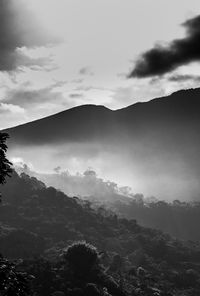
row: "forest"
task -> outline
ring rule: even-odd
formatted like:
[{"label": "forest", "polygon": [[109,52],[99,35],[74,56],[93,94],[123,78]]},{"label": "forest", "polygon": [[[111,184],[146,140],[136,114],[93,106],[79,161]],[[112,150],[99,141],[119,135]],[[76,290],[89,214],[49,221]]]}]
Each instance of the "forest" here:
[{"label": "forest", "polygon": [[180,239],[197,241],[195,240],[200,240],[199,226],[200,222],[200,203],[197,198],[192,200],[189,195],[185,201],[184,199],[180,200],[175,199],[175,195],[173,201],[162,200],[153,196],[145,196],[141,193],[134,193],[130,187],[126,186],[119,186],[114,182],[100,178],[94,169],[89,168],[81,174],[82,173],[73,174],[59,167],[55,168],[53,173],[45,174],[35,172],[35,171],[22,161],[19,160],[15,165],[16,170],[19,174],[23,173],[36,178],[42,181],[48,186],[52,186],[62,191],[69,196],[77,196],[91,202],[92,207],[103,207],[114,212],[119,216],[128,219],[136,219],[140,225],[158,229]]},{"label": "forest", "polygon": [[[1,191],[2,197],[0,208],[0,295],[10,296],[14,295],[23,296],[75,295],[80,296],[86,295],[91,296],[99,295],[106,296],[146,295],[158,296],[199,295],[200,287],[200,245],[198,241],[187,240],[183,241],[160,230],[142,226],[135,220],[134,207],[136,212],[145,208],[142,197],[132,198],[130,206],[124,205],[120,199],[116,202],[116,208],[111,209],[88,200],[69,196],[53,187],[48,187],[41,181],[24,173],[18,174],[13,168],[6,156],[7,149],[6,142],[8,135],[1,133],[0,138]],[[159,210],[170,206],[162,202],[156,202],[155,207]],[[174,208],[189,207],[177,201],[172,204]],[[127,208],[130,209],[128,220],[122,216],[123,212],[128,216]],[[198,211],[198,204],[190,208]],[[150,203],[149,208],[153,207]]]},{"label": "forest", "polygon": [[[0,209],[1,224],[0,229],[0,253],[5,257],[1,257],[1,273],[5,278],[1,286],[2,295],[13,295],[12,289],[18,288],[18,295],[145,295],[199,295],[200,285],[200,242],[182,241],[155,229],[140,226],[135,219],[127,219],[118,217],[115,212],[101,207],[94,208],[90,202],[74,197],[69,197],[52,187],[48,187],[42,182],[25,174],[18,175],[14,170],[11,178],[7,179],[7,184],[2,187],[2,203]],[[80,270],[83,275],[77,274]]]}]

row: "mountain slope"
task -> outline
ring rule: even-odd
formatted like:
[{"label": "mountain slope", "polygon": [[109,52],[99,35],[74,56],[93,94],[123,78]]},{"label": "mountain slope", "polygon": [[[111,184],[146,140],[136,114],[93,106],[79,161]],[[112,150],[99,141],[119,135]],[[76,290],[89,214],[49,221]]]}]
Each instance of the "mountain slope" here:
[{"label": "mountain slope", "polygon": [[159,130],[161,124],[164,125],[162,128],[171,128],[175,125],[179,127],[184,126],[192,127],[199,124],[200,98],[200,89],[192,89],[179,91],[167,97],[156,99],[143,103],[137,103],[128,107],[116,111],[112,111],[102,106],[88,105],[79,106],[39,120],[12,128],[7,130],[11,137],[13,142],[20,143],[39,143],[71,141],[83,141],[96,139],[101,140],[107,137],[117,137],[121,136],[121,132],[126,132],[130,134],[139,130],[143,130],[148,131],[152,128]]},{"label": "mountain slope", "polygon": [[39,169],[48,169],[58,165],[74,170],[85,170],[89,166],[95,167],[107,178],[132,186],[136,191],[140,191],[150,195],[156,195],[160,198],[165,197],[173,199],[180,198],[186,199],[190,198],[195,199],[199,198],[200,187],[199,183],[200,171],[200,160],[199,156],[200,146],[200,89],[191,89],[179,91],[167,97],[155,99],[148,102],[135,104],[120,110],[112,111],[102,106],[85,105],[67,110],[49,117],[6,130],[10,134],[9,147],[11,151],[11,156],[23,157],[26,161],[31,162]]},{"label": "mountain slope", "polygon": [[73,108],[48,117],[25,124],[7,130],[12,139],[12,143],[40,144],[44,144],[53,142],[78,141],[85,141],[86,139],[93,138],[103,137],[105,127],[110,126],[110,115],[112,111],[102,106],[86,105],[81,106]]},{"label": "mountain slope", "polygon": [[[98,247],[101,257],[99,258],[105,267],[106,274],[113,276],[116,282],[115,287],[121,287],[128,292],[124,295],[188,295],[199,295],[200,287],[200,246],[198,242],[184,242],[173,238],[159,231],[139,226],[135,220],[120,219],[114,214],[102,208],[92,209],[89,202],[83,202],[77,198],[70,198],[52,187],[48,188],[41,182],[24,174],[20,176],[14,173],[5,186],[1,187],[3,202],[0,207],[0,252],[9,258],[15,259],[19,258],[28,260],[20,260],[20,271],[27,270],[29,274],[34,275],[31,285],[37,292],[46,282],[48,287],[54,285],[63,289],[62,283],[69,284],[71,278],[61,264],[61,255],[67,246],[76,241],[84,240]],[[112,286],[108,283],[102,287],[108,287],[108,291],[112,292]],[[44,270],[45,258],[49,258],[49,262]],[[79,294],[75,293],[70,295],[96,295],[94,294]],[[122,295],[114,291],[109,295]],[[43,292],[37,295],[51,295]],[[54,270],[50,281],[50,271]],[[63,277],[58,277],[59,271]],[[93,282],[94,278],[90,279],[89,283]],[[73,284],[79,283],[80,278]],[[61,291],[58,288],[52,291]],[[56,264],[50,269],[52,263]]]}]

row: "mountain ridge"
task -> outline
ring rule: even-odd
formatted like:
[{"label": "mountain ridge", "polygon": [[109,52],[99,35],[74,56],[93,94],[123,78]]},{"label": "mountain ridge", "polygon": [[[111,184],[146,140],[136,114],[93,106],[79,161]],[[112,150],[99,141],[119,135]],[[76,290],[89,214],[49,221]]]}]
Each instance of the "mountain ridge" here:
[{"label": "mountain ridge", "polygon": [[[88,167],[92,167],[101,172],[104,178],[113,180],[118,183],[130,186],[137,191],[163,199],[170,195],[170,199],[196,199],[200,192],[200,161],[199,157],[200,145],[200,89],[191,89],[176,92],[169,96],[141,103],[134,104],[124,109],[113,111],[103,106],[86,105],[70,109],[49,117],[10,129],[4,130],[11,136],[8,141],[9,157],[22,157],[26,163],[33,163],[36,169],[46,171],[58,166],[64,167],[70,171],[85,171]],[[160,187],[159,191],[154,189]]]},{"label": "mountain ridge", "polygon": [[151,99],[147,101],[139,101],[133,104],[129,105],[125,107],[114,110],[110,109],[107,107],[103,105],[93,104],[88,104],[80,105],[64,110],[48,116],[44,117],[28,122],[15,126],[8,128],[2,129],[2,131],[8,131],[28,124],[32,124],[32,123],[41,121],[41,120],[53,118],[55,116],[61,115],[61,116],[67,113],[67,112],[71,112],[83,110],[86,108],[91,109],[94,109],[92,110],[93,112],[95,107],[96,111],[97,109],[107,111],[116,113],[130,109],[140,106],[148,105],[156,102],[160,102],[165,100],[170,98],[174,100],[175,96],[190,92],[197,93],[200,95],[200,88],[191,88],[189,89],[182,89],[172,93],[166,96],[158,97]]},{"label": "mountain ridge", "polygon": [[[123,133],[136,125],[143,128],[145,125],[147,126],[151,123],[154,128],[158,121],[171,120],[177,123],[178,119],[181,120],[181,124],[188,119],[196,120],[200,119],[198,117],[200,109],[200,101],[198,98],[198,94],[200,98],[200,89],[191,89],[189,90],[183,90],[176,92],[171,95],[159,98],[156,98],[146,102],[140,102],[118,110],[111,110],[101,105],[83,105],[69,109],[63,111],[49,116],[11,128],[5,129],[3,131],[8,132],[13,139],[19,141],[23,139],[26,141],[31,136],[38,142],[42,141],[42,138],[48,142],[52,138],[48,136],[48,127],[50,132],[55,132],[55,138],[58,139],[58,133],[61,137],[69,133],[69,139],[74,140],[74,136],[71,135],[77,133],[83,133],[87,140],[89,133],[91,133],[91,138],[95,138],[100,137],[104,138],[103,131],[107,134],[109,132],[115,134],[119,132],[121,138]],[[43,134],[41,139],[38,134]],[[187,95],[191,95],[188,101]],[[122,133],[120,133],[121,127],[123,127]],[[145,121],[152,121],[147,124]],[[137,133],[137,129],[133,131]],[[131,127],[126,125],[131,124]],[[25,131],[29,129],[28,133]],[[64,130],[60,132],[61,128]],[[77,122],[80,121],[81,125]],[[70,129],[72,129],[70,135]]]}]

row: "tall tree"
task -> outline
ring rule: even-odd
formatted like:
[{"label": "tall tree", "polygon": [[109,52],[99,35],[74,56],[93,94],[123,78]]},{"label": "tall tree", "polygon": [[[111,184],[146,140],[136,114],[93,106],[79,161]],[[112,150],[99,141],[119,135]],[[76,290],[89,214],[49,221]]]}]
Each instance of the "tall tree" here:
[{"label": "tall tree", "polygon": [[11,175],[12,169],[12,167],[11,169],[12,163],[7,159],[6,155],[7,149],[6,141],[9,137],[7,133],[1,133],[0,131],[0,184],[4,184],[6,181],[6,177]]}]

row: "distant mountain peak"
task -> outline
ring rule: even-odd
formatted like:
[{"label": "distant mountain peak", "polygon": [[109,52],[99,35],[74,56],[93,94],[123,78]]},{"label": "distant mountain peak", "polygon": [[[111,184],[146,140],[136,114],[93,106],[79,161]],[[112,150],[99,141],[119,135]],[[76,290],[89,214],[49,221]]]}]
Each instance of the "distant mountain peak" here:
[{"label": "distant mountain peak", "polygon": [[6,130],[10,135],[14,142],[21,142],[25,143],[31,141],[31,143],[43,143],[73,141],[88,141],[91,139],[100,141],[105,138],[109,139],[114,138],[120,139],[124,134],[140,133],[141,129],[150,132],[162,125],[166,130],[173,122],[174,126],[178,124],[179,126],[185,122],[190,122],[195,119],[198,126],[198,121],[200,109],[200,88],[196,89],[190,89],[177,91],[168,96],[160,98],[156,98],[147,102],[139,102],[122,109],[113,111],[102,105],[96,105],[88,104],[74,107],[50,116]]}]

